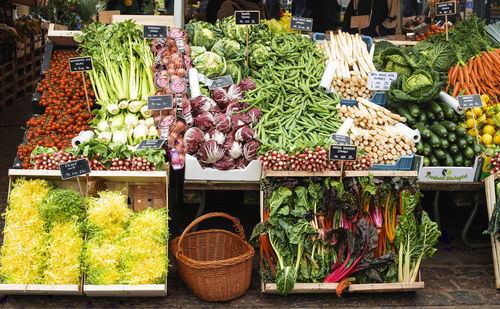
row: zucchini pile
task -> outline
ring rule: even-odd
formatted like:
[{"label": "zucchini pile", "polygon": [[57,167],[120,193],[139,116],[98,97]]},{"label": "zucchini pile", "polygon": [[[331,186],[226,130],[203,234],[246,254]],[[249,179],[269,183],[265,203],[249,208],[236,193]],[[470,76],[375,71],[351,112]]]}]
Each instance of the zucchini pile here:
[{"label": "zucchini pile", "polygon": [[443,102],[439,101],[432,101],[421,107],[412,103],[401,105],[397,108],[398,113],[402,116],[407,118],[407,123],[411,128],[419,130],[421,135],[421,141],[416,144],[417,154],[423,156],[423,162],[424,166],[473,166],[476,155],[481,154],[481,147],[477,144],[475,139],[470,135],[465,128],[457,124],[463,121],[466,116],[457,114],[450,106]]}]

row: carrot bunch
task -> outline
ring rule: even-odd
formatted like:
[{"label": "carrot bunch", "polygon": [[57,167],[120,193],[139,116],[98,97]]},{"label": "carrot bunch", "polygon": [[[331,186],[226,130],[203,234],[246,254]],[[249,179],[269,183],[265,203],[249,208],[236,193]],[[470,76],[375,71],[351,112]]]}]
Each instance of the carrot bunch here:
[{"label": "carrot bunch", "polygon": [[500,49],[496,49],[489,51],[484,51],[475,57],[469,59],[468,64],[463,64],[461,67],[460,63],[451,67],[448,73],[449,85],[453,88],[452,95],[455,97],[463,92],[465,95],[478,94],[485,94],[490,96],[494,104],[499,102],[500,96]]}]

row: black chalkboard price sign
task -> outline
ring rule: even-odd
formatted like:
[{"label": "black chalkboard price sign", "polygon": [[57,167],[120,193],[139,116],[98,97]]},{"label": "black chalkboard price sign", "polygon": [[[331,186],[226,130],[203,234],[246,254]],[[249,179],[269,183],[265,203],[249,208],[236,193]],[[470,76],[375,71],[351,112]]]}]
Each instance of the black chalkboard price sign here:
[{"label": "black chalkboard price sign", "polygon": [[91,172],[90,167],[88,160],[84,159],[81,159],[77,160],[65,163],[59,165],[59,167],[61,174],[61,178],[64,180],[78,176],[88,174]]},{"label": "black chalkboard price sign", "polygon": [[460,108],[464,109],[478,107],[482,107],[483,104],[480,95],[465,95],[461,96],[458,96],[457,99],[459,103]]},{"label": "black chalkboard price sign", "polygon": [[231,85],[234,84],[233,80],[231,76],[232,75],[226,75],[212,79],[212,83],[210,84],[209,89],[212,90],[216,88],[222,87],[226,87]]},{"label": "black chalkboard price sign", "polygon": [[152,39],[159,38],[166,38],[167,36],[167,28],[168,27],[164,26],[163,26],[143,25],[143,37]]},{"label": "black chalkboard price sign", "polygon": [[71,58],[69,59],[70,69],[71,72],[79,72],[92,71],[93,69],[92,57],[77,57],[75,58]]},{"label": "black chalkboard price sign", "polygon": [[173,100],[172,95],[161,95],[157,96],[152,96],[148,97],[147,104],[149,110],[160,110],[169,109],[173,108]]},{"label": "black chalkboard price sign", "polygon": [[455,1],[451,1],[449,2],[444,2],[436,3],[436,15],[439,16],[452,15],[456,14],[456,3]]},{"label": "black chalkboard price sign", "polygon": [[290,24],[290,28],[294,30],[311,32],[313,27],[313,19],[311,18],[292,16],[291,19]]},{"label": "black chalkboard price sign", "polygon": [[341,145],[331,145],[330,148],[330,153],[329,158],[332,160],[355,161],[357,157],[357,147],[355,146]]},{"label": "black chalkboard price sign", "polygon": [[235,24],[238,25],[258,25],[260,22],[260,11],[235,11]]},{"label": "black chalkboard price sign", "polygon": [[156,139],[152,140],[142,140],[138,146],[137,145],[137,149],[147,148],[160,149],[163,145],[165,141],[164,139]]}]

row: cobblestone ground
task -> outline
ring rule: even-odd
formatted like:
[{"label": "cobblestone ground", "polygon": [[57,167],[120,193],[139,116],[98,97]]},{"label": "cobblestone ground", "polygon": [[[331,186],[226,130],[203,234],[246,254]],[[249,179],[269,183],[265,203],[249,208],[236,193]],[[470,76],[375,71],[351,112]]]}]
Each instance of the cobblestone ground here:
[{"label": "cobblestone ground", "polygon": [[[335,295],[320,294],[316,295],[296,295],[285,297],[261,294],[256,260],[251,285],[247,294],[236,300],[225,303],[207,303],[200,300],[188,291],[176,271],[173,257],[168,279],[168,296],[163,298],[100,298],[45,296],[0,296],[0,305],[4,308],[82,308],[111,308],[130,307],[137,308],[170,307],[183,307],[204,308],[225,306],[230,307],[297,307],[301,308],[320,307],[352,307],[435,306],[500,307],[500,293],[495,288],[491,250],[489,246],[483,249],[471,249],[464,246],[460,239],[460,231],[471,209],[467,207],[455,207],[448,198],[444,197],[440,204],[443,231],[445,235],[434,258],[425,260],[422,269],[422,277],[425,282],[425,289],[417,292],[377,294],[344,294],[340,299]],[[2,141],[0,145],[0,193],[0,203],[1,213],[5,209],[6,203],[8,183],[7,171],[12,164],[17,145],[22,141],[23,127],[31,112],[31,103],[25,103],[8,107],[5,113],[0,113],[0,134]],[[258,207],[254,205],[243,205],[239,193],[211,193],[208,198],[207,211],[224,211],[241,218],[248,235],[252,226],[258,219]],[[183,205],[170,205],[170,208],[178,207],[177,211],[173,212],[171,225],[179,227],[172,230],[174,236],[191,221],[196,209],[192,203]],[[485,207],[481,206],[471,228],[470,235],[471,240],[477,242],[490,241],[480,234],[487,224]],[[432,193],[427,193],[423,208],[430,209]]]}]

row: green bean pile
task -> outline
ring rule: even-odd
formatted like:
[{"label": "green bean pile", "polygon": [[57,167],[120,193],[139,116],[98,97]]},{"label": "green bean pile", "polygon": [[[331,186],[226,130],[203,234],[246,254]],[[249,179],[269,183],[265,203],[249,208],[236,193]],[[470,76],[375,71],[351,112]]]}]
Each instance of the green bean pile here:
[{"label": "green bean pile", "polygon": [[257,137],[261,144],[259,152],[264,153],[270,150],[274,150],[286,153],[294,153],[305,148],[311,148],[324,145],[329,137],[339,129],[341,122],[337,113],[337,108],[340,98],[336,95],[331,96],[318,88],[325,68],[325,57],[317,48],[315,43],[294,33],[288,33],[272,37],[270,44],[270,51],[267,63],[258,70],[252,70],[250,77],[256,82],[257,88],[246,93],[245,101],[260,108],[263,112],[263,116],[260,122],[254,127],[258,133]]}]

